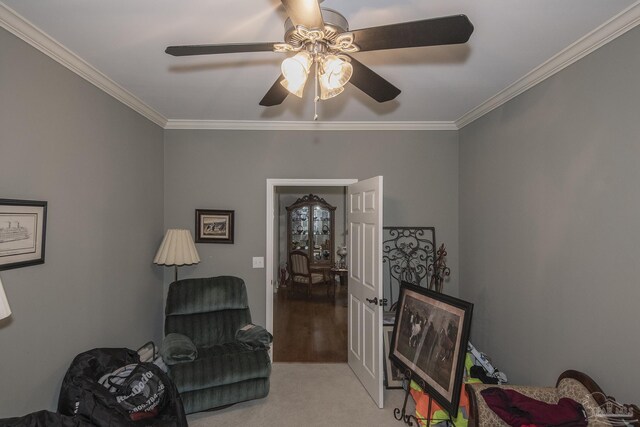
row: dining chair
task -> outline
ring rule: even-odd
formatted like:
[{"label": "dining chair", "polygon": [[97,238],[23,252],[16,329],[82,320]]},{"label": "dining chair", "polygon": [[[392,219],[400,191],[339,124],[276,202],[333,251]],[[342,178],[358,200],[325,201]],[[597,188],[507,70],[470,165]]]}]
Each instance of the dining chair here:
[{"label": "dining chair", "polygon": [[312,268],[310,262],[308,254],[303,251],[292,251],[289,255],[289,281],[291,290],[293,290],[296,285],[304,285],[307,290],[307,297],[311,297],[312,287],[318,285],[329,285],[329,280],[326,273],[327,269],[317,268]]}]

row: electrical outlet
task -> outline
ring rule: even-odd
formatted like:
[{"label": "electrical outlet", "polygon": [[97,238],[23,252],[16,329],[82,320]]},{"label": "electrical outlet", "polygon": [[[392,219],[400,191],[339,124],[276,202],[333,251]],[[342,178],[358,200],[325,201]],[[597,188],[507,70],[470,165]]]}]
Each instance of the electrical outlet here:
[{"label": "electrical outlet", "polygon": [[264,268],[264,257],[253,257],[253,268]]}]

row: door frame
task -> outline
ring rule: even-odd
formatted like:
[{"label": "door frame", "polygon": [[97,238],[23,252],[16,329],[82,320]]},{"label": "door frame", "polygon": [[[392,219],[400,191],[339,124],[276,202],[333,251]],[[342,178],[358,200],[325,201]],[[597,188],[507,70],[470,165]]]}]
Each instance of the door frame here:
[{"label": "door frame", "polygon": [[273,271],[275,232],[274,222],[275,218],[275,208],[274,199],[276,192],[276,187],[285,186],[302,186],[329,187],[333,186],[338,187],[345,187],[351,184],[358,182],[359,179],[278,179],[270,178],[266,180],[266,246],[265,269],[266,297],[266,329],[273,334],[273,300],[274,296]]}]

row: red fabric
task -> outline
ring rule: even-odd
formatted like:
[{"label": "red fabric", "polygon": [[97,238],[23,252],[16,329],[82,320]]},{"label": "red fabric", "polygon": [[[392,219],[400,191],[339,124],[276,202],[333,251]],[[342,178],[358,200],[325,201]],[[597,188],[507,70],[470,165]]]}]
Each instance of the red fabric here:
[{"label": "red fabric", "polygon": [[526,396],[513,390],[492,387],[481,391],[483,397],[489,407],[509,425],[515,427],[529,426],[546,427],[581,427],[588,425],[582,405],[569,398],[561,398],[557,404],[549,404]]}]

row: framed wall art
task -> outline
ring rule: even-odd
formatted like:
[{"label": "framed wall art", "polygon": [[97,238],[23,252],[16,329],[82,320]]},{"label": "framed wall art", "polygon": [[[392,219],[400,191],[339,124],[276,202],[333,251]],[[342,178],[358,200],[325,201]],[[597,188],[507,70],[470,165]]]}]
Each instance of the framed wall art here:
[{"label": "framed wall art", "polygon": [[385,362],[385,387],[388,389],[397,389],[402,388],[404,376],[401,370],[389,359],[390,344],[392,339],[393,331],[393,325],[385,325],[383,328],[383,335]]},{"label": "framed wall art", "polygon": [[0,270],[5,270],[44,263],[45,257],[45,245],[47,210],[47,201],[0,199]]},{"label": "framed wall art", "polygon": [[410,371],[412,378],[450,414],[457,414],[464,369],[464,362],[469,335],[473,308],[473,304],[453,297],[410,284],[403,281],[401,285],[396,318],[392,339],[390,358],[404,371]]},{"label": "framed wall art", "polygon": [[234,243],[234,210],[214,210],[198,209],[195,211],[196,233],[196,243]]},{"label": "framed wall art", "polygon": [[383,283],[385,295],[393,305],[397,301],[394,297],[398,292],[401,282],[405,281],[428,289],[432,274],[428,267],[436,260],[436,240],[435,227],[401,226],[384,226],[383,231]]}]

